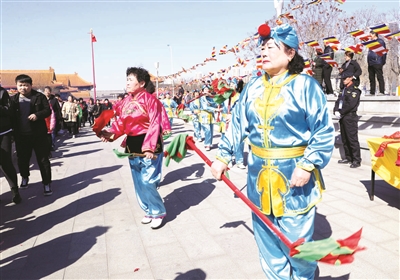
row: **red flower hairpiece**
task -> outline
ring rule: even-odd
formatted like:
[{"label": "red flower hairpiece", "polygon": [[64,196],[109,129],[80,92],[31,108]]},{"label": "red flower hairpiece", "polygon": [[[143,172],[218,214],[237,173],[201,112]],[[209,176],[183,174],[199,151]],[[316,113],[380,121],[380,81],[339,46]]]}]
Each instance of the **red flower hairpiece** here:
[{"label": "red flower hairpiece", "polygon": [[263,24],[259,26],[258,31],[259,35],[262,37],[267,37],[269,36],[271,31],[270,27],[266,24]]}]

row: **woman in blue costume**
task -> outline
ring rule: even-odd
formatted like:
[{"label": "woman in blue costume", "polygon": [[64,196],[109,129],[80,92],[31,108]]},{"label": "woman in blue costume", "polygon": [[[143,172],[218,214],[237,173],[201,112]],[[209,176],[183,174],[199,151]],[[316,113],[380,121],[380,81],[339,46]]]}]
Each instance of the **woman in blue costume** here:
[{"label": "woman in blue costume", "polygon": [[204,86],[202,90],[204,95],[200,99],[200,108],[199,121],[201,125],[201,129],[204,133],[204,145],[206,151],[210,151],[212,146],[213,137],[214,121],[214,113],[221,110],[216,108],[218,106],[213,100],[210,95],[211,95],[208,87]]},{"label": "woman in blue costume", "polygon": [[195,90],[194,93],[194,100],[189,103],[189,107],[192,113],[192,121],[194,129],[194,139],[197,141],[202,142],[201,130],[201,126],[199,121],[200,105],[200,101],[199,96],[200,94],[198,90]]},{"label": "woman in blue costume", "polygon": [[[295,30],[287,24],[271,29],[265,24],[259,27],[263,71],[257,71],[243,90],[232,114],[232,118],[226,134],[220,142],[216,160],[212,165],[212,173],[216,179],[221,180],[221,174],[227,170],[228,163],[242,141],[247,137],[251,148],[248,163],[247,196],[271,221],[278,228],[293,242],[304,237],[306,242],[311,241],[314,229],[315,205],[321,200],[324,185],[320,170],[329,162],[334,146],[334,130],[323,91],[317,81],[308,75],[300,74],[304,66],[304,60],[298,53],[298,39]],[[255,238],[259,249],[261,265],[268,279],[314,279],[317,262],[309,262],[289,257],[289,250],[263,223],[254,213],[252,217]]]},{"label": "woman in blue costume", "polygon": [[171,94],[168,92],[166,92],[165,95],[165,99],[162,99],[161,102],[163,105],[168,115],[171,128],[172,128],[173,120],[174,114],[175,116],[175,111],[178,106],[176,102],[171,98]]}]

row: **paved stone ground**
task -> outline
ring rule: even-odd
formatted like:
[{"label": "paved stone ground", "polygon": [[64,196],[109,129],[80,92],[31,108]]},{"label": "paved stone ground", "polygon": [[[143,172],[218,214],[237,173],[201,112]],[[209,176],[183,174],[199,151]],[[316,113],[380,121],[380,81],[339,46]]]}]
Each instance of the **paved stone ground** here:
[{"label": "paved stone ground", "polygon": [[[253,236],[249,209],[224,183],[215,181],[212,177],[208,166],[195,154],[189,151],[186,158],[179,164],[172,161],[169,167],[164,167],[160,192],[165,201],[168,215],[162,228],[155,230],[140,223],[143,213],[137,204],[127,159],[118,159],[111,150],[118,147],[120,140],[113,143],[102,143],[86,126],[75,140],[65,135],[59,139],[59,148],[51,161],[53,174],[53,196],[44,197],[37,164],[32,164],[29,189],[21,190],[23,201],[19,206],[9,202],[11,195],[4,177],[0,178],[1,188],[1,222],[0,227],[1,241],[0,279],[236,279],[266,279],[259,264],[257,248]],[[352,171],[348,166],[336,164],[337,159],[333,158],[323,172],[327,188],[323,200],[317,207],[315,239],[320,239],[332,236],[336,239],[344,238],[363,227],[362,244],[367,250],[357,253],[352,264],[340,266],[319,264],[316,279],[399,279],[399,190],[392,187],[377,177],[375,200],[370,202],[368,193],[370,189],[370,169],[367,165]],[[246,171],[233,167],[230,172],[231,179],[241,190],[246,191]],[[176,133],[191,133],[192,126],[177,121],[173,128]],[[213,161],[216,147],[207,154]],[[218,133],[214,139],[215,145],[219,140]]]}]

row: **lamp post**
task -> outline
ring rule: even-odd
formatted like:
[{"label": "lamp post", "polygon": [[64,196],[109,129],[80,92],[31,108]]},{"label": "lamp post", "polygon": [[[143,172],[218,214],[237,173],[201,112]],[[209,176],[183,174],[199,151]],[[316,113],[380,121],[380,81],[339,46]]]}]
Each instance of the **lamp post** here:
[{"label": "lamp post", "polygon": [[[172,46],[170,44],[166,45],[170,48],[170,52],[171,66],[171,75],[172,75],[174,70],[173,69],[173,61],[172,50]],[[171,78],[172,84],[172,91],[173,91],[172,93],[174,97],[174,82],[173,77]]]},{"label": "lamp post", "polygon": [[156,94],[157,98],[159,97],[158,90],[158,76],[159,62],[157,62],[155,63],[156,73]]}]

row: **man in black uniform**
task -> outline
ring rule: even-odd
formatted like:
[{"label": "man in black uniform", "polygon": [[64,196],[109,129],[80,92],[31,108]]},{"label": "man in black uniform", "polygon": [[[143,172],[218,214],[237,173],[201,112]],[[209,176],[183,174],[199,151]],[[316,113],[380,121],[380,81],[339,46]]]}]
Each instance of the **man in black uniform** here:
[{"label": "man in black uniform", "polygon": [[361,166],[360,146],[358,138],[358,118],[357,111],[360,101],[361,90],[356,87],[353,82],[354,77],[354,73],[350,72],[345,72],[342,76],[343,83],[345,87],[335,103],[333,113],[340,118],[339,120],[341,136],[345,154],[345,159],[338,160],[338,163],[346,164],[351,163],[350,168],[356,168]]}]

